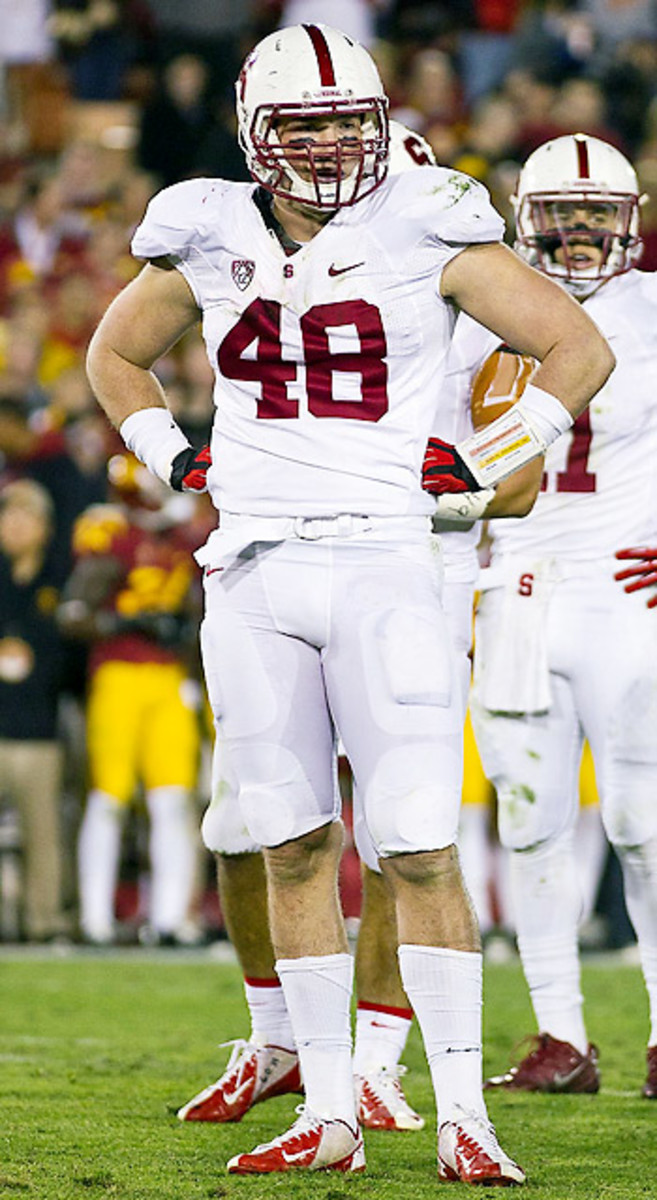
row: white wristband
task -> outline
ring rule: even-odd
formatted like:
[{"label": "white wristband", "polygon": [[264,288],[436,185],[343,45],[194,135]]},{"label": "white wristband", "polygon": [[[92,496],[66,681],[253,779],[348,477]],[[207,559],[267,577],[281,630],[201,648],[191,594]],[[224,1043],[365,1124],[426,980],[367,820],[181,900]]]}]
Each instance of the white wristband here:
[{"label": "white wristband", "polygon": [[552,442],[572,425],[574,419],[557,398],[530,383],[525,390],[520,400],[501,416],[458,444],[456,448],[481,487],[493,487],[515,471],[542,454]]},{"label": "white wristband", "polygon": [[126,445],[149,470],[167,484],[170,483],[172,461],[180,451],[189,448],[190,444],[168,410],[163,407],[149,407],[135,411],[122,422],[119,432]]},{"label": "white wristband", "polygon": [[524,390],[516,406],[516,411],[520,408],[527,419],[544,442],[546,449],[559,436],[570,428],[573,423],[573,417],[561,402],[555,396],[532,384],[528,384]]}]

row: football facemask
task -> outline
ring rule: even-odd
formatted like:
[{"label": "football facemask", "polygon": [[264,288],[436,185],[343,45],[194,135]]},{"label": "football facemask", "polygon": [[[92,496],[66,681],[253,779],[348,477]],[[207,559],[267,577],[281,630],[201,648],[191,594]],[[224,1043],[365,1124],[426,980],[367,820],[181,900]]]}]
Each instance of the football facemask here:
[{"label": "football facemask", "polygon": [[619,151],[598,139],[578,134],[565,136],[547,143],[531,154],[520,174],[516,195],[512,199],[516,213],[517,251],[531,265],[562,283],[572,294],[583,297],[591,293],[603,280],[629,270],[638,260],[643,249],[639,233],[639,188],[634,169]]},{"label": "football facemask", "polygon": [[332,211],[356,202],[377,188],[387,175],[389,154],[387,101],[375,64],[365,49],[338,31],[319,25],[296,25],[266,37],[247,57],[236,85],[239,137],[253,178],[272,193],[319,210]]}]

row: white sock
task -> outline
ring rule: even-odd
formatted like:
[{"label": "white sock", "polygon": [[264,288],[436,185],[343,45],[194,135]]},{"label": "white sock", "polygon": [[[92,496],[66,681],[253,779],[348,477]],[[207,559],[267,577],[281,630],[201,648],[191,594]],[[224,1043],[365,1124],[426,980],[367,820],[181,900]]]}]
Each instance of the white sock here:
[{"label": "white sock", "polygon": [[626,906],[637,937],[644,978],[649,998],[650,1020],[649,1046],[657,1045],[657,840],[653,839],[641,846],[631,848],[615,846],[622,866]]},{"label": "white sock", "polygon": [[486,1116],[482,1091],[481,1011],[482,1005],[482,957],[480,953],[416,945],[400,945],[398,951],[402,981],[420,1025],[436,1097],[439,1125],[458,1116],[456,1107]]},{"label": "white sock", "polygon": [[513,851],[510,857],[510,874],[519,951],[539,1031],[571,1044],[582,1053],[587,1053],[588,1041],[583,1016],[583,1000],[580,988],[578,930],[582,907],[572,835],[568,833],[560,838],[528,851]]},{"label": "white sock", "polygon": [[251,1019],[251,1042],[259,1046],[272,1045],[291,1051],[296,1049],[283,989],[278,979],[246,977],[244,981],[245,995]]},{"label": "white sock", "polygon": [[355,1075],[367,1076],[383,1070],[394,1071],[398,1064],[404,1049],[412,1021],[412,1010],[359,1002],[356,1015],[356,1030],[353,1069]]},{"label": "white sock", "polygon": [[351,1046],[350,1009],[353,974],[353,959],[348,953],[323,956],[307,956],[297,959],[281,959],[276,962],[276,969],[281,981],[298,1051],[308,1109],[318,1117],[339,1117],[355,1128],[356,1122]]},{"label": "white sock", "polygon": [[187,789],[169,786],[149,790],[145,797],[150,820],[149,851],[151,879],[150,894],[150,918],[153,929],[162,934],[175,934],[189,917],[194,887],[197,844]]},{"label": "white sock", "polygon": [[108,940],[113,937],[115,892],[118,879],[124,809],[114,798],[95,788],[89,795],[78,838],[78,879],[81,929],[86,936],[99,940]]}]

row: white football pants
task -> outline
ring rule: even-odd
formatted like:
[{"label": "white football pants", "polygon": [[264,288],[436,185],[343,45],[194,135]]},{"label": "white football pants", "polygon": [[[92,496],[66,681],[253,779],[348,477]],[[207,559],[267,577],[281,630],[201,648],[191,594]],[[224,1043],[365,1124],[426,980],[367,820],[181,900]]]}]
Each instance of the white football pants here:
[{"label": "white football pants", "polygon": [[342,739],[361,801],[365,822],[377,856],[437,849],[451,845],[456,838],[462,778],[462,701],[454,652],[441,602],[441,569],[439,543],[413,521],[396,523],[398,538],[379,528],[350,537],[290,538],[281,542],[255,543],[222,567],[205,569],[206,611],[201,633],[204,670],[218,734],[211,803],[203,822],[203,837],[209,849],[233,853],[283,843],[335,819],[339,812],[335,749],[336,730]]}]

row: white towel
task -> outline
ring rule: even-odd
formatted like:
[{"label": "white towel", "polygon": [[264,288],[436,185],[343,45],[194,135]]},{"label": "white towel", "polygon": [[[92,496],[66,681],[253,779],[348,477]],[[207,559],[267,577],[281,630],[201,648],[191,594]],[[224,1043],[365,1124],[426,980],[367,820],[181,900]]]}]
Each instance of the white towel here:
[{"label": "white towel", "polygon": [[490,711],[518,714],[540,713],[550,709],[551,695],[547,650],[547,613],[549,601],[557,576],[554,561],[548,560],[518,562],[515,558],[481,572],[479,589],[490,598],[482,597],[480,617],[477,622],[475,641],[475,680],[478,699],[482,706]]}]

